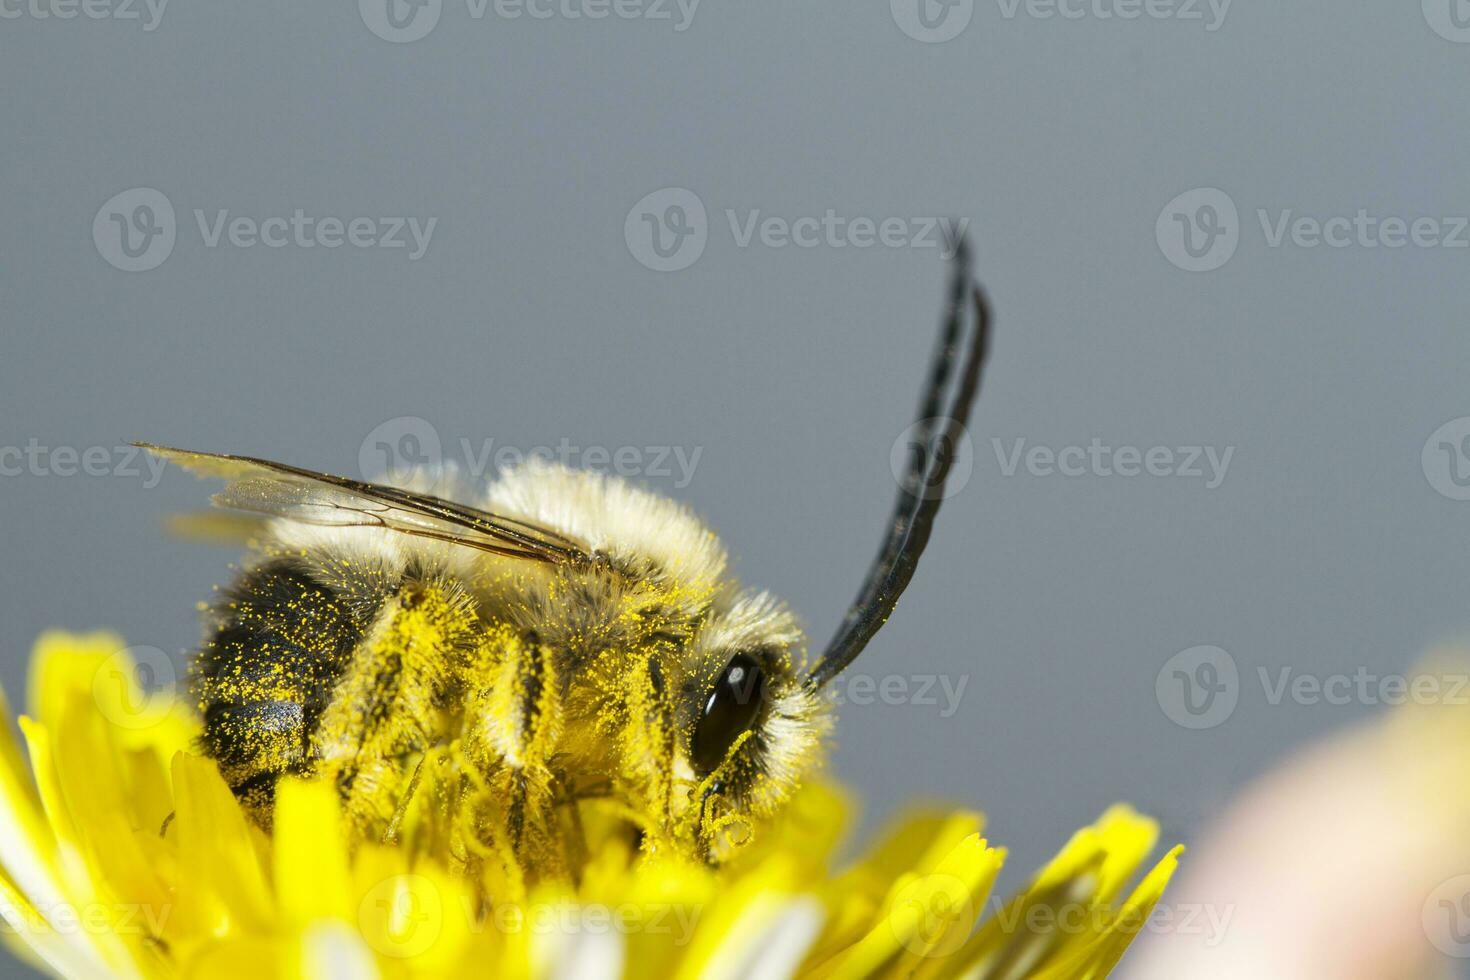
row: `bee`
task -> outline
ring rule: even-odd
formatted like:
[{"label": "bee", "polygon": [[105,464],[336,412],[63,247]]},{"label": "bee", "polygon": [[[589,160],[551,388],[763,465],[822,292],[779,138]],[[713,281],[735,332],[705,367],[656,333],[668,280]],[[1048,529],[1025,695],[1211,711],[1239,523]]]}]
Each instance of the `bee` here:
[{"label": "bee", "polygon": [[809,659],[798,620],[781,600],[737,583],[720,540],[685,506],[610,475],[575,470],[533,458],[457,500],[415,486],[370,483],[256,458],[139,445],[200,475],[228,481],[212,501],[244,522],[250,547],[235,579],[207,608],[207,636],[191,660],[191,689],[202,717],[201,745],[250,815],[268,831],[277,783],[288,775],[331,779],[355,838],[392,842],[407,832],[459,835],[449,848],[466,859],[496,853],[535,873],[556,874],[574,863],[564,831],[583,805],[600,802],[622,816],[644,849],[722,862],[788,802],[823,759],[833,720],[827,685],[860,654],[893,611],[929,540],[954,454],[978,390],[991,322],[984,294],[970,283],[967,250],[960,248],[892,517],[857,596],[824,652]]}]

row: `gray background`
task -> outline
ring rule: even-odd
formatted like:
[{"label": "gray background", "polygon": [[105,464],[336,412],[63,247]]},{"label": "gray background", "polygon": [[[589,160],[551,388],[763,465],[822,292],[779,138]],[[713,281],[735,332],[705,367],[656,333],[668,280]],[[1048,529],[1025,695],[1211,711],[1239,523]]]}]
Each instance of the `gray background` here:
[{"label": "gray background", "polygon": [[[1166,838],[1188,840],[1234,790],[1297,743],[1377,712],[1375,705],[1269,705],[1255,671],[1391,673],[1470,625],[1464,504],[1434,490],[1420,452],[1440,424],[1468,414],[1470,250],[1269,247],[1255,212],[1414,217],[1470,215],[1465,94],[1470,47],[1437,36],[1416,4],[1235,3],[1218,31],[1198,21],[1007,18],[996,0],[982,0],[957,38],[924,44],[901,32],[887,4],[702,3],[684,32],[667,20],[471,19],[463,0],[447,0],[437,29],[413,44],[381,41],[350,4],[173,2],[151,33],[137,21],[1,19],[0,445],[111,446],[133,437],[265,456],[355,475],[364,436],[398,415],[429,419],[446,442],[703,447],[691,484],[648,478],[696,507],[730,543],[741,577],[786,596],[824,642],[856,588],[894,491],[888,451],[911,414],[946,271],[935,248],[738,247],[724,215],[965,216],[1000,322],[974,429],[974,476],[948,504],[915,585],[861,664],[867,674],[969,676],[958,713],[920,704],[846,706],[834,765],[865,797],[867,828],[910,796],[939,796],[984,807],[1016,879],[1110,802],[1124,798],[1163,819]],[[198,633],[196,604],[227,576],[231,553],[165,537],[161,518],[202,503],[206,488],[173,470],[156,489],[129,475],[0,477],[0,680],[18,691],[30,642],[45,627],[110,627],[182,659]],[[429,252],[414,263],[400,250],[205,247],[192,210],[264,216],[437,216]],[[1112,445],[1237,447],[1222,487],[1194,479],[1002,475],[991,439],[1064,447],[1098,438]],[[1174,653],[1202,643],[1229,649],[1241,669],[1239,707],[1217,728],[1192,732],[1172,723],[1155,696],[1155,674]],[[160,189],[178,210],[178,243],[158,269],[127,274],[104,262],[90,235],[94,216],[113,194],[138,186]],[[694,190],[709,210],[708,247],[689,269],[659,274],[634,261],[623,222],[642,196],[670,185]],[[1223,269],[1193,274],[1170,264],[1154,225],[1169,200],[1196,186],[1224,189],[1239,207],[1239,248]]]}]

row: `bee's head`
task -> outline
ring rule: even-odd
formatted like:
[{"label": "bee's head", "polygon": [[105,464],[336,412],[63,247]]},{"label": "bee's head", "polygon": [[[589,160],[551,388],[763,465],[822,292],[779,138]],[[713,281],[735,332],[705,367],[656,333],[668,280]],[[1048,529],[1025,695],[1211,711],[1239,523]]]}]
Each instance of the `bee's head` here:
[{"label": "bee's head", "polygon": [[758,824],[779,812],[824,759],[826,738],[832,726],[832,704],[806,676],[803,634],[785,606],[764,594],[743,593],[725,607],[713,609],[680,659],[681,675],[673,692],[677,786],[668,811],[682,838],[693,841],[707,858],[718,859],[751,836]]},{"label": "bee's head", "polygon": [[[786,606],[764,593],[742,590],[726,573],[726,555],[717,538],[684,507],[613,478],[536,464],[502,479],[491,491],[491,508],[554,527],[604,560],[584,570],[558,569],[544,600],[528,606],[531,621],[557,648],[575,652],[577,682],[568,700],[569,731],[588,733],[578,744],[568,744],[563,761],[601,789],[638,827],[646,847],[689,851],[708,860],[720,860],[789,801],[821,762],[832,711],[822,689],[855,659],[891,614],[929,539],[951,464],[975,395],[987,345],[988,312],[980,292],[970,290],[965,250],[959,250],[950,300],[914,426],[908,465],[880,549],[853,604],[826,649],[808,665],[803,635]],[[974,336],[962,358],[963,327],[973,298]]]}]

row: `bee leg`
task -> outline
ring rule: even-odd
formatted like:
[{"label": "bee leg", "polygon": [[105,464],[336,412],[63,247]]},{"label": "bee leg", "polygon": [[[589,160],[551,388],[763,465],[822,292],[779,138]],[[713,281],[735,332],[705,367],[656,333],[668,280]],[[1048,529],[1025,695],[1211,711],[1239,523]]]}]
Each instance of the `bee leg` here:
[{"label": "bee leg", "polygon": [[382,843],[388,844],[395,843],[404,818],[415,796],[421,781],[424,767],[427,757],[421,757],[414,768],[413,773],[388,825],[382,836]]},{"label": "bee leg", "polygon": [[473,645],[479,622],[473,603],[464,593],[446,582],[409,582],[383,608],[376,623],[354,653],[332,693],[312,739],[320,771],[337,782],[349,823],[357,834],[369,839],[380,839],[391,830],[396,833],[416,782],[409,760],[429,748],[437,738],[445,696],[454,678],[454,665]]},{"label": "bee leg", "polygon": [[562,697],[553,654],[533,636],[502,628],[491,633],[490,641],[471,678],[466,678],[465,746],[471,762],[484,776],[489,801],[483,829],[492,840],[498,839],[526,866],[544,874],[554,874],[567,866],[559,833],[555,833],[557,780],[549,764],[560,743],[563,729]]}]

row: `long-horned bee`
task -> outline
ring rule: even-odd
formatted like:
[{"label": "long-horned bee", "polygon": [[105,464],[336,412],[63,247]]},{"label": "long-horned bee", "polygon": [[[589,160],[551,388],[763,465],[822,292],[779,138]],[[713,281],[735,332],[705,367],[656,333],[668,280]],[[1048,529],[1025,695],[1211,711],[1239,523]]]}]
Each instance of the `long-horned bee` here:
[{"label": "long-horned bee", "polygon": [[239,574],[209,608],[206,638],[192,661],[191,678],[203,722],[202,746],[252,815],[269,828],[276,782],[289,774],[334,780],[351,830],[362,838],[390,841],[446,812],[471,813],[474,839],[451,842],[454,853],[510,855],[523,868],[553,871],[567,860],[564,827],[595,800],[625,816],[642,848],[720,862],[784,805],[823,757],[832,708],[822,689],[860,653],[892,612],[929,540],[955,447],[976,395],[988,340],[989,312],[960,248],[896,503],[874,561],[848,613],[821,656],[808,659],[796,619],[783,603],[732,578],[721,542],[686,507],[612,476],[531,460],[459,499],[328,475],[256,458],[146,447],[202,475],[229,481],[213,503],[243,514],[251,548]]}]

